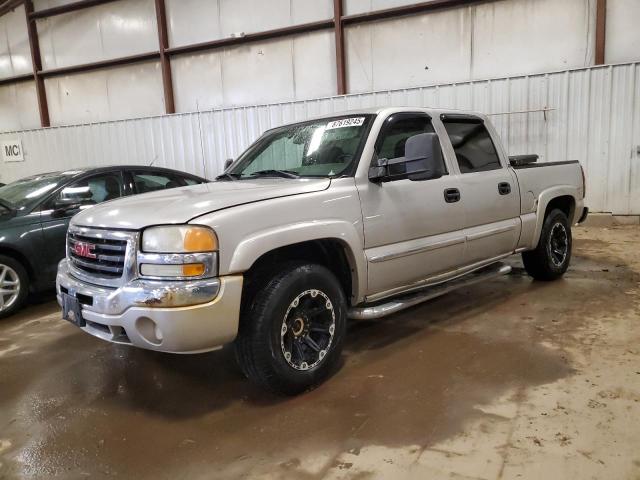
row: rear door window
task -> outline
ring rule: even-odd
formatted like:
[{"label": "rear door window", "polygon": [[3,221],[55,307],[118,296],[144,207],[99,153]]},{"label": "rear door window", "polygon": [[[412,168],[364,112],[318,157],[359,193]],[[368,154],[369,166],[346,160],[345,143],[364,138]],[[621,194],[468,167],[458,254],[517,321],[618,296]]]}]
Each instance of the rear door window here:
[{"label": "rear door window", "polygon": [[135,191],[139,194],[184,186],[185,184],[179,177],[168,173],[152,171],[147,172],[143,171],[132,171],[131,174],[133,179]]},{"label": "rear door window", "polygon": [[502,168],[497,151],[493,142],[487,129],[480,119],[467,121],[463,120],[451,120],[443,119],[444,125],[453,147],[461,174],[493,170]]}]

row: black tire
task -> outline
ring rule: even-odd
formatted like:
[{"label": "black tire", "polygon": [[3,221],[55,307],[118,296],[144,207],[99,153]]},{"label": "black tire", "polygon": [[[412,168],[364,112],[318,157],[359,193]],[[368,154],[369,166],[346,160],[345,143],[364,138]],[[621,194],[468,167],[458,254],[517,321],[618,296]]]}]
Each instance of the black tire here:
[{"label": "black tire", "polygon": [[15,286],[8,283],[17,281],[17,296],[13,297],[10,293],[0,293],[0,318],[8,317],[13,314],[22,307],[28,295],[29,287],[29,278],[25,269],[21,263],[13,258],[5,255],[0,255],[0,291],[5,292]]},{"label": "black tire", "polygon": [[295,395],[314,387],[327,378],[339,361],[346,331],[346,298],[336,277],[325,267],[315,264],[293,263],[280,268],[278,272],[264,276],[259,288],[253,289],[254,294],[243,300],[239,333],[235,343],[236,357],[240,367],[247,378],[261,387],[278,394]]},{"label": "black tire", "polygon": [[572,250],[572,236],[569,221],[565,213],[555,208],[546,216],[537,247],[533,250],[521,253],[525,269],[530,276],[537,280],[550,281],[560,278],[566,271],[570,262]]}]

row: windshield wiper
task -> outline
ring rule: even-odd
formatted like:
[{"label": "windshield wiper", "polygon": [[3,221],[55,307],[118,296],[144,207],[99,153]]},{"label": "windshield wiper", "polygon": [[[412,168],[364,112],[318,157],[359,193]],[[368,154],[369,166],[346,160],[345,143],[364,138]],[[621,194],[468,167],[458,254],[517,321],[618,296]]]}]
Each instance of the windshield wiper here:
[{"label": "windshield wiper", "polygon": [[225,180],[223,179],[232,180],[237,180],[238,178],[238,174],[226,173],[226,172],[214,178],[216,179],[214,180]]},{"label": "windshield wiper", "polygon": [[253,173],[248,176],[251,177],[256,177],[263,176],[265,177],[270,176],[274,176],[284,178],[298,178],[301,176],[296,172],[288,170],[269,169],[261,170]]},{"label": "windshield wiper", "polygon": [[14,207],[10,204],[7,202],[0,199],[0,206],[1,206],[10,211],[13,211],[14,209]]}]

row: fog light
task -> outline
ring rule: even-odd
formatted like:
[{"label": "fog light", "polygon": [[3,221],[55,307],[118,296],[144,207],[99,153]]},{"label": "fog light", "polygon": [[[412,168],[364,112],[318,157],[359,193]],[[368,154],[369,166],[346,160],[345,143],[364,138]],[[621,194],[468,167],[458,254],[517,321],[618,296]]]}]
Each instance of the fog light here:
[{"label": "fog light", "polygon": [[163,337],[162,332],[154,321],[147,317],[139,317],[136,321],[135,326],[140,336],[153,345],[158,346],[162,343]]}]

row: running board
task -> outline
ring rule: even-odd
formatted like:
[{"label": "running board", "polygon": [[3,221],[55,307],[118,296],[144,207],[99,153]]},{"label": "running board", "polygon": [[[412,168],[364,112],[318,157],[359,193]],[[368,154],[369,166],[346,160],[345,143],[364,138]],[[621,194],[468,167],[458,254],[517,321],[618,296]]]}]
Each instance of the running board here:
[{"label": "running board", "polygon": [[399,296],[385,303],[380,302],[366,306],[360,307],[355,307],[348,310],[348,318],[359,320],[368,320],[377,319],[398,312],[439,296],[443,295],[457,289],[465,287],[500,276],[505,275],[511,272],[511,266],[499,262],[482,269],[453,280],[422,289],[421,291]]}]

